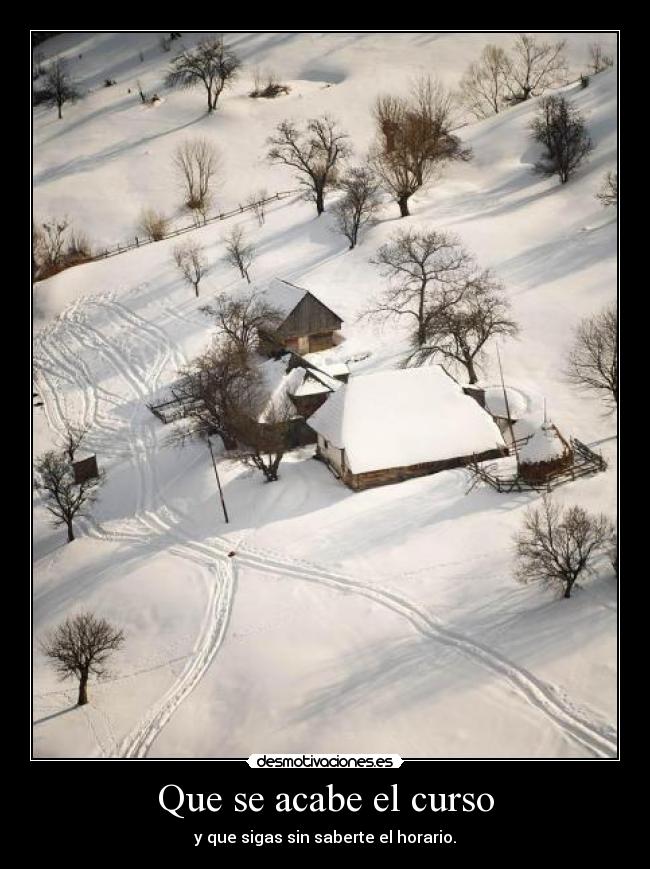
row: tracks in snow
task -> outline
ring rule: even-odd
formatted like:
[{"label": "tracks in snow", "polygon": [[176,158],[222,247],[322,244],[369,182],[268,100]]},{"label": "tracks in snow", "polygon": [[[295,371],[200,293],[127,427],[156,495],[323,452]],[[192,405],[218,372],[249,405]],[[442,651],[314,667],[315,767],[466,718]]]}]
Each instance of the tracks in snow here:
[{"label": "tracks in snow", "polygon": [[[172,554],[209,566],[216,576],[209,590],[209,601],[192,657],[168,692],[116,749],[115,754],[122,757],[144,757],[158,734],[178,706],[198,683],[215,656],[223,640],[231,612],[235,581],[232,565],[224,561],[222,548],[196,544],[181,534],[174,525],[174,514],[167,508],[172,521],[166,522],[154,509],[159,498],[156,470],[156,443],[151,423],[139,424],[137,417],[151,391],[157,388],[160,375],[169,361],[178,367],[185,361],[181,353],[173,347],[164,332],[136,315],[109,297],[89,299],[87,304],[102,308],[140,338],[153,353],[153,362],[147,367],[127,345],[121,345],[89,323],[80,308],[80,299],[68,308],[51,334],[38,341],[39,362],[49,422],[61,436],[64,430],[65,410],[58,397],[58,392],[49,379],[51,372],[60,369],[70,383],[86,393],[98,394],[89,370],[71,347],[71,334],[81,348],[99,356],[127,386],[135,399],[134,408],[128,427],[130,458],[136,472],[137,489],[135,518],[140,532],[132,528],[107,532],[91,519],[85,523],[91,534],[100,538],[145,543],[148,537],[166,535],[176,542],[169,548]],[[100,423],[97,407],[99,402],[85,400],[83,406],[82,422],[91,425]],[[57,350],[51,346],[56,339]]]},{"label": "tracks in snow", "polygon": [[[136,525],[109,532],[90,519],[86,522],[88,533],[99,538],[145,543],[153,535],[173,540],[169,551],[182,558],[209,565],[215,574],[203,623],[190,660],[170,689],[115,750],[119,757],[145,757],[157,736],[179,706],[200,681],[222,645],[232,609],[236,581],[233,561],[226,556],[233,543],[220,537],[200,544],[182,532],[181,515],[167,507],[160,510],[155,455],[157,447],[151,424],[142,424],[136,420],[145,400],[157,387],[160,376],[169,362],[179,367],[185,360],[163,331],[108,296],[89,299],[87,303],[105,311],[131,334],[135,334],[153,354],[153,362],[147,366],[136,352],[106,336],[86,320],[79,299],[65,312],[51,334],[37,340],[37,360],[41,374],[47,420],[61,434],[66,412],[53,378],[60,375],[82,393],[82,420],[114,438],[119,431],[124,435],[137,480]],[[406,619],[418,633],[453,649],[506,680],[522,698],[561,728],[566,734],[597,757],[614,757],[618,748],[614,729],[591,719],[588,714],[561,697],[551,686],[489,647],[439,623],[427,610],[404,596],[310,562],[288,558],[281,554],[240,544],[236,562],[260,570],[320,584],[365,597]],[[92,374],[72,345],[73,338],[79,346],[99,355],[128,387],[136,402],[128,426],[119,426],[100,404],[117,407],[117,397],[95,384]]]}]

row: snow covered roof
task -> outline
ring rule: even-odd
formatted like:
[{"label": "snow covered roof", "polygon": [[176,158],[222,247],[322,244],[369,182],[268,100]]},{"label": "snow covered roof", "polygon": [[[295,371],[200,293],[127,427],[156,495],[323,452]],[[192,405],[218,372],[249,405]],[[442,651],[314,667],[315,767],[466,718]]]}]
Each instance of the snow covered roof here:
[{"label": "snow covered roof", "polygon": [[302,396],[318,394],[337,391],[342,386],[341,382],[320,373],[312,369],[308,369],[302,383],[292,394],[298,396]]},{"label": "snow covered roof", "polygon": [[297,416],[296,408],[291,401],[291,396],[304,396],[336,391],[342,387],[342,383],[315,369],[297,365],[289,370],[286,355],[278,359],[271,359],[261,364],[259,369],[261,373],[265,399],[262,409],[258,414],[258,422],[265,422],[286,416],[291,417]]},{"label": "snow covered roof", "polygon": [[568,449],[566,444],[561,438],[557,429],[551,422],[543,423],[532,436],[519,450],[519,464],[533,464],[553,461],[565,456]]},{"label": "snow covered roof", "polygon": [[277,360],[269,360],[261,365],[259,369],[262,376],[264,392],[268,397],[258,415],[258,422],[266,422],[285,417],[289,418],[297,416],[296,409],[289,398],[302,383],[305,376],[305,369],[297,366],[287,373],[286,362],[281,359]]},{"label": "snow covered roof", "polygon": [[[485,407],[491,415],[505,419],[508,417],[502,386],[490,386],[485,388],[484,392],[485,400]],[[524,394],[518,390],[511,387],[506,388],[510,418],[514,420],[521,418],[528,411],[528,402]]]},{"label": "snow covered roof", "polygon": [[308,292],[307,290],[298,287],[288,282],[278,278],[273,278],[263,291],[267,298],[268,303],[278,310],[285,318],[292,312],[297,305]]},{"label": "snow covered roof", "polygon": [[339,449],[345,449],[347,465],[354,474],[470,455],[503,446],[504,442],[498,428],[490,416],[447,375],[436,365],[426,367],[385,371],[354,377],[327,400],[309,419],[309,426]]},{"label": "snow covered roof", "polygon": [[345,362],[328,355],[322,351],[306,354],[304,358],[316,366],[322,371],[333,377],[349,374],[349,367]]}]

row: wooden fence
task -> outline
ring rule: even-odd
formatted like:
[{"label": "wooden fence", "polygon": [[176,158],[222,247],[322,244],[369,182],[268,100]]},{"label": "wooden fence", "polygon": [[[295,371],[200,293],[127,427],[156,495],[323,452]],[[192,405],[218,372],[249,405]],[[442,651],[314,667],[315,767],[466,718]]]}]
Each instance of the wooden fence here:
[{"label": "wooden fence", "polygon": [[279,201],[298,194],[300,190],[291,190],[278,192],[262,200],[242,206],[227,212],[219,212],[200,220],[168,232],[160,239],[156,240],[135,236],[133,241],[115,245],[100,252],[94,253],[90,261],[100,260],[128,252],[128,251],[199,229],[214,222],[228,219],[257,209],[273,202]]},{"label": "wooden fence", "polygon": [[[485,482],[500,493],[509,493],[515,491],[544,491],[549,492],[558,486],[568,482],[606,470],[608,464],[601,455],[594,452],[587,445],[575,438],[571,438],[570,442],[574,455],[574,460],[570,467],[551,473],[545,481],[531,482],[524,480],[517,474],[506,476],[497,475],[493,471],[494,465],[482,467],[478,462],[474,461],[467,466],[474,477],[474,482],[469,491],[480,481]],[[528,437],[516,442],[518,447],[527,441]]]}]

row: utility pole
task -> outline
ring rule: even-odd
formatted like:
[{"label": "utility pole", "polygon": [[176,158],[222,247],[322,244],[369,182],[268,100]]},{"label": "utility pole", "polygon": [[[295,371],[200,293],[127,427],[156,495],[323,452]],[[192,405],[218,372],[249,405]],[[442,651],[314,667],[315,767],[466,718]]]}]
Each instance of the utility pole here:
[{"label": "utility pole", "polygon": [[509,406],[507,391],[505,386],[502,367],[498,344],[496,348],[501,382],[508,421],[512,441],[518,467],[519,465],[519,457],[515,439],[511,416]]},{"label": "utility pole", "polygon": [[222,506],[225,522],[229,524],[229,520],[224,498],[216,463],[211,443],[210,437],[208,434],[207,441],[211,456],[218,488]]}]

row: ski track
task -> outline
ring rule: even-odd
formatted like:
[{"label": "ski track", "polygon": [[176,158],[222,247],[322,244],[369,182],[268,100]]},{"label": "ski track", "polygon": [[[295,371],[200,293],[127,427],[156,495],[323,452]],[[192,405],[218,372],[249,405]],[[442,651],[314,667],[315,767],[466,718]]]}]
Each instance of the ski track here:
[{"label": "ski track", "polygon": [[[108,294],[86,299],[86,303],[107,312],[153,351],[154,361],[147,369],[137,353],[130,353],[87,321],[79,299],[64,312],[49,334],[38,336],[39,376],[44,388],[44,406],[49,425],[61,434],[66,414],[62,398],[50,379],[59,369],[82,394],[83,421],[115,435],[111,422],[99,409],[100,400],[116,404],[111,394],[95,385],[89,369],[71,349],[59,333],[71,331],[77,343],[103,358],[137,399],[131,418],[130,458],[136,470],[138,484],[137,505],[134,517],[140,530],[128,526],[114,531],[104,529],[96,521],[86,518],[87,534],[101,538],[133,543],[148,543],[151,534],[173,540],[169,551],[178,557],[209,565],[216,575],[193,653],[171,688],[108,756],[145,757],[163,727],[205,674],[223,643],[230,617],[236,585],[235,567],[226,554],[235,547],[237,562],[255,569],[312,582],[365,597],[406,619],[419,634],[447,646],[453,647],[478,664],[505,679],[526,702],[543,713],[568,736],[598,757],[616,757],[617,741],[615,729],[590,717],[586,711],[578,708],[549,685],[492,648],[442,624],[423,608],[399,593],[367,583],[314,563],[244,544],[245,531],[236,543],[221,537],[211,538],[211,543],[194,541],[181,529],[183,516],[166,505],[158,512],[153,511],[158,490],[155,456],[157,443],[151,426],[136,422],[143,403],[158,386],[159,378],[169,363],[179,368],[186,360],[163,330],[135,314]],[[107,755],[100,741],[95,737],[103,757]],[[59,341],[57,349],[51,349],[55,338]],[[160,512],[167,514],[168,522],[161,517]]]}]

